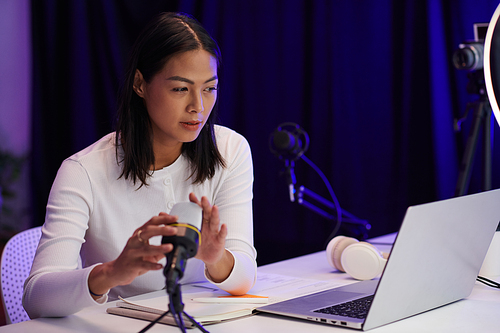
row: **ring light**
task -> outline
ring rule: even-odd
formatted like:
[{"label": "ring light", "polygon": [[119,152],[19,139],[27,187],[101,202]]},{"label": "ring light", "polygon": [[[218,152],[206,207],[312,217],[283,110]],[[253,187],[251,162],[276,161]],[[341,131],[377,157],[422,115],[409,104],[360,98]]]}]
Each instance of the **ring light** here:
[{"label": "ring light", "polygon": [[500,14],[500,4],[496,9],[488,26],[488,27],[485,39],[484,52],[484,73],[486,90],[491,107],[498,124],[500,125],[500,110],[497,98],[497,95],[500,96],[500,34],[500,28],[498,25],[498,21]]}]

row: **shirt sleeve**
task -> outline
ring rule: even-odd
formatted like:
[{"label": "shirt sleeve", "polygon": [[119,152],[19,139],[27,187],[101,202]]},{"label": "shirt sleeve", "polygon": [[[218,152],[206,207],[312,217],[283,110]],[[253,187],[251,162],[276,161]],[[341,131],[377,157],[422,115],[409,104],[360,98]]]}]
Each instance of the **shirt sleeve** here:
[{"label": "shirt sleeve", "polygon": [[92,193],[90,183],[83,167],[78,162],[67,160],[62,164],[54,181],[47,205],[46,220],[42,230],[42,234],[33,263],[30,274],[25,283],[23,297],[23,306],[31,318],[56,316],[65,316],[76,312],[85,307],[106,302],[107,296],[101,297],[97,302],[92,298],[88,289],[88,276],[95,265],[79,270],[81,245],[85,242],[85,234],[88,227],[89,214],[92,209]]},{"label": "shirt sleeve", "polygon": [[253,245],[253,215],[252,210],[253,188],[253,165],[250,147],[245,138],[235,132],[231,132],[227,139],[221,149],[226,162],[225,176],[223,182],[214,202],[219,208],[221,222],[226,224],[228,228],[228,234],[226,238],[226,249],[234,256],[234,266],[228,278],[220,283],[216,283],[212,281],[207,271],[205,271],[206,278],[220,288],[234,295],[242,295],[249,291],[255,283],[257,270],[256,257],[257,253]]}]

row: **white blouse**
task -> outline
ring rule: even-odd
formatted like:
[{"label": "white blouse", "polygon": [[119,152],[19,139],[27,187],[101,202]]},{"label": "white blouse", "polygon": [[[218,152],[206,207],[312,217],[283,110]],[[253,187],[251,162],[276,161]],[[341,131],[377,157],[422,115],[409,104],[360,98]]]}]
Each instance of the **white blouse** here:
[{"label": "white blouse", "polygon": [[[253,245],[252,188],[253,184],[253,168],[250,147],[243,136],[225,127],[215,126],[217,146],[226,163],[226,168],[218,168],[214,177],[194,186],[188,177],[191,173],[187,159],[182,155],[171,165],[155,172],[148,180],[148,186],[133,185],[131,181],[120,178],[121,166],[117,163],[115,145],[115,133],[109,134],[90,146],[67,159],[62,163],[51,189],[41,238],[30,274],[25,284],[23,304],[30,317],[66,316],[96,303],[89,293],[88,276],[95,265],[116,259],[135,230],[160,212],[169,212],[175,203],[188,201],[189,192],[194,192],[198,198],[205,196],[214,204],[219,207],[221,223],[225,223],[228,228],[226,247],[234,256],[235,264],[230,276],[222,283],[214,283],[220,288],[234,294],[244,294],[254,285],[256,277],[256,251]],[[131,284],[112,288],[108,294],[96,301],[102,304],[119,296],[126,297],[163,289],[165,285],[163,270],[149,272],[136,278]],[[206,281],[203,261],[193,258],[189,260],[181,283]],[[151,244],[161,244],[161,235],[150,239]],[[165,265],[165,258],[159,262]],[[79,261],[81,255],[81,267]]]}]

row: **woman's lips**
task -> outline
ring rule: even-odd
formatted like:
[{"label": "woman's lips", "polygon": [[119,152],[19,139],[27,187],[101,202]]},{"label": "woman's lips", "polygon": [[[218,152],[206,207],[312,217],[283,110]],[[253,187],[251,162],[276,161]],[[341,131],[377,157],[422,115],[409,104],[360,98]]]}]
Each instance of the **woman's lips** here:
[{"label": "woman's lips", "polygon": [[202,123],[198,121],[195,121],[191,122],[181,122],[181,125],[186,129],[192,131],[197,131]]}]

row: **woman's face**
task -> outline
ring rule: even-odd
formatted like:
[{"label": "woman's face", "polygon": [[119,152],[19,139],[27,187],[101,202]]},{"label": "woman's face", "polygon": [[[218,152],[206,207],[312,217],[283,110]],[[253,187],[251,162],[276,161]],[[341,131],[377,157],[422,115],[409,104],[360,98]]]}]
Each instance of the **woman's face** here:
[{"label": "woman's face", "polygon": [[163,69],[151,79],[149,83],[145,82],[138,70],[134,82],[134,91],[143,98],[152,124],[154,144],[160,146],[180,149],[183,142],[190,142],[196,139],[207,120],[217,99],[217,61],[210,53],[204,50],[196,50],[178,54],[169,59]]}]

